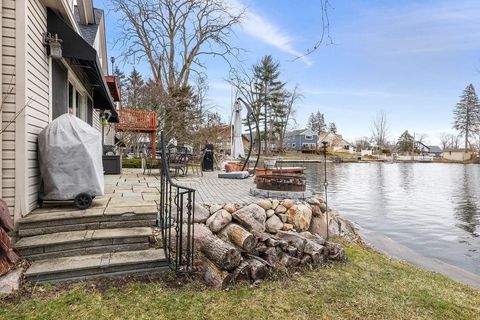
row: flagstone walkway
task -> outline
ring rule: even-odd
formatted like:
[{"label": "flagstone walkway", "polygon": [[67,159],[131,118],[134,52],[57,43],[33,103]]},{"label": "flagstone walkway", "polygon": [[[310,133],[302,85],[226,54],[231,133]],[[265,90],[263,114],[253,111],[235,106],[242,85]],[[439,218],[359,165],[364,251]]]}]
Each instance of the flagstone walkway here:
[{"label": "flagstone walkway", "polygon": [[[143,175],[143,171],[138,169],[124,169],[122,175],[105,175],[105,194],[102,198],[111,198],[107,207],[136,206],[149,206],[158,202],[159,198],[159,191],[160,183],[158,175]],[[217,172],[205,172],[203,176],[191,175],[184,177],[173,178],[174,182],[182,186],[192,188],[196,190],[196,202],[204,204],[234,202],[241,203],[249,203],[256,199],[249,194],[250,188],[254,186],[253,178],[243,179],[221,179],[217,177]]]}]

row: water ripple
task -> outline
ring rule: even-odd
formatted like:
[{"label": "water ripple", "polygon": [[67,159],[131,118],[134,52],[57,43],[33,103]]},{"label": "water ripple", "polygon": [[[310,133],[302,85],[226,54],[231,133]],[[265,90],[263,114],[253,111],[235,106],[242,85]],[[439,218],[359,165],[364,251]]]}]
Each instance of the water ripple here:
[{"label": "water ripple", "polygon": [[[480,165],[470,165],[417,163],[397,163],[393,164],[367,163],[355,163],[339,164],[329,163],[327,167],[328,188],[330,205],[352,220],[359,226],[385,235],[426,257],[436,258],[480,275]],[[298,164],[306,167],[308,188],[315,192],[323,192],[323,164]]]}]

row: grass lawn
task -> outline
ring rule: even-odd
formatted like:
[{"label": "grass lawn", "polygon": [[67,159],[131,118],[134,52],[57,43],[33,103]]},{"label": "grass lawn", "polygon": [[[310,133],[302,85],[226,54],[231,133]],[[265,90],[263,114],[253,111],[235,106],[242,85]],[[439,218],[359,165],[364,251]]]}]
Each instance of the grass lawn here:
[{"label": "grass lawn", "polygon": [[334,264],[328,267],[289,276],[278,276],[255,287],[248,284],[242,284],[224,291],[205,289],[201,283],[191,282],[174,289],[163,280],[149,283],[133,282],[102,290],[92,282],[79,283],[60,288],[49,286],[27,288],[23,298],[4,298],[0,303],[0,318],[7,319],[176,319],[366,319],[480,319],[480,291],[455,282],[441,275],[428,272],[398,261],[389,259],[373,251],[354,244],[346,244],[349,260],[346,264]]}]

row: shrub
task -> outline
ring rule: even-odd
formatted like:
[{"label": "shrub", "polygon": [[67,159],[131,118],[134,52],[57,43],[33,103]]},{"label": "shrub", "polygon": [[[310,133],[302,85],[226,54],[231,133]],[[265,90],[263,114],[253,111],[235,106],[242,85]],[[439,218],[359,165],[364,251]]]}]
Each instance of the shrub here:
[{"label": "shrub", "polygon": [[134,158],[132,159],[123,159],[122,163],[122,167],[125,168],[141,168],[141,158]]}]

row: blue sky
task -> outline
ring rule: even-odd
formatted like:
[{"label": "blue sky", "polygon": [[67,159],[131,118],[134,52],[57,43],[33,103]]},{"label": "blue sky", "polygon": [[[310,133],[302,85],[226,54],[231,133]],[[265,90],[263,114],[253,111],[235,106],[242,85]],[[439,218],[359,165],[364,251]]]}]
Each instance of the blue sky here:
[{"label": "blue sky", "polygon": [[[233,5],[247,7],[247,14],[243,24],[236,29],[236,37],[231,40],[234,45],[247,49],[242,57],[244,69],[260,60],[263,55],[270,54],[281,63],[282,78],[291,86],[298,84],[304,95],[303,101],[298,104],[296,115],[297,127],[304,127],[310,113],[319,110],[324,113],[328,122],[335,122],[340,133],[349,139],[370,135],[372,119],[379,110],[385,110],[390,127],[389,140],[395,139],[405,130],[427,134],[431,143],[438,143],[438,133],[451,131],[452,111],[464,88],[471,82],[480,89],[480,0],[436,1],[368,1],[330,0],[331,35],[335,44],[321,48],[304,59],[291,60],[314,44],[321,32],[320,11],[320,0],[264,0],[260,1],[244,0],[229,0]],[[229,71],[228,65],[218,60],[207,60],[207,73],[210,84],[209,101],[223,117],[228,121],[231,105],[231,89],[225,81]],[[118,30],[115,14],[108,10],[108,0],[96,0],[97,7],[106,8],[109,55],[120,55],[121,48],[113,48],[113,40]],[[148,78],[148,68],[139,64],[138,69]],[[133,66],[121,65],[127,73]]]}]

